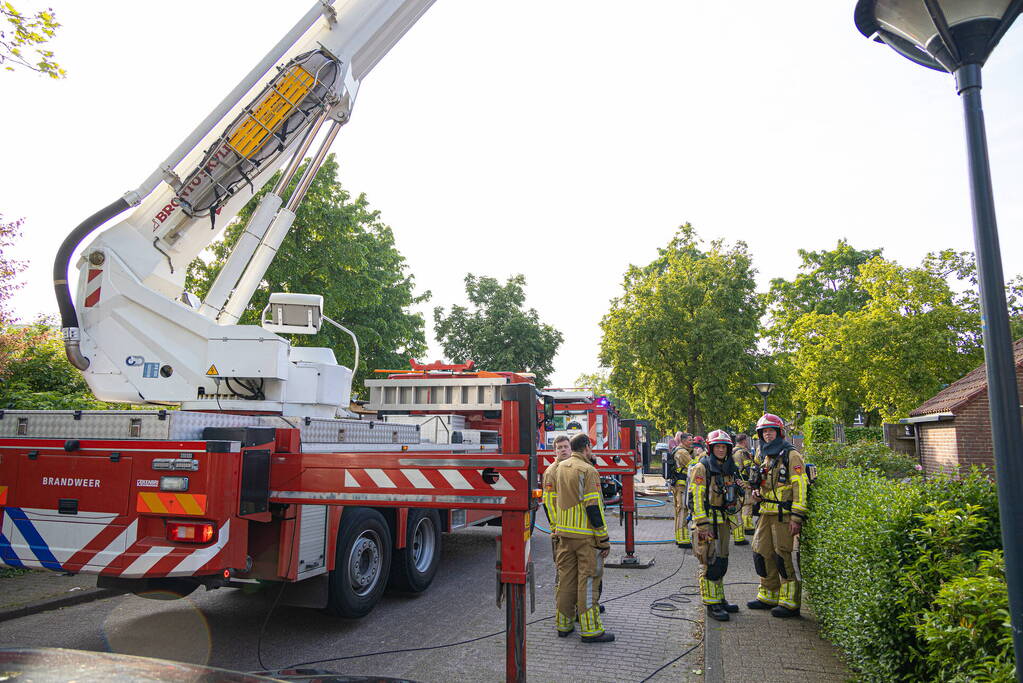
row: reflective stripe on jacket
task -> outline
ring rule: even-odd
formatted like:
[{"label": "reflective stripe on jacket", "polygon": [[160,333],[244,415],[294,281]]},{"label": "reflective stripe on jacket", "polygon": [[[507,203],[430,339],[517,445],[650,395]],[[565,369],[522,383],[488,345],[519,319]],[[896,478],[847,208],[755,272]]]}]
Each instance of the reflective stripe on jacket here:
[{"label": "reflective stripe on jacket", "polygon": [[551,532],[553,536],[557,531],[557,515],[556,504],[557,494],[555,488],[555,475],[559,461],[556,460],[545,472],[542,479],[543,491],[543,503],[545,507],[551,527]]},{"label": "reflective stripe on jacket", "polygon": [[[791,513],[804,518],[808,515],[807,500],[808,479],[803,457],[799,451],[793,449],[788,452],[787,482],[783,483],[779,481],[782,476],[781,470],[785,463],[781,456],[765,458],[763,466],[766,470],[760,489],[762,500],[760,510],[761,514],[779,514],[779,502],[784,504],[791,503]],[[789,505],[784,505],[785,512],[790,510]]]},{"label": "reflective stripe on jacket", "polygon": [[[554,488],[557,532],[560,537],[592,537],[599,541],[608,538],[607,524],[604,512],[599,477],[596,469],[582,453],[573,452],[571,456],[560,463],[554,476],[555,486]],[[586,512],[586,506],[596,505],[600,513],[601,523],[600,528],[593,528]]]}]

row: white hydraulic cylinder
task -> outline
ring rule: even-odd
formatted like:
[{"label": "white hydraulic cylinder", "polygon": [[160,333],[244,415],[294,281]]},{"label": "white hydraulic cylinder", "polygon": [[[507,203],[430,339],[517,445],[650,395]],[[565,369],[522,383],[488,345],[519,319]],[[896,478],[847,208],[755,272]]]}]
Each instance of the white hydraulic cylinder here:
[{"label": "white hydraulic cylinder", "polygon": [[255,252],[282,205],[284,200],[278,195],[267,193],[260,202],[210,289],[200,309],[202,314],[214,319],[220,314],[229,296],[241,277],[252,256]]},{"label": "white hydraulic cylinder", "polygon": [[219,318],[221,324],[236,324],[245,310],[253,294],[258,287],[266,271],[295,220],[296,213],[284,207],[278,212],[252,257]]}]

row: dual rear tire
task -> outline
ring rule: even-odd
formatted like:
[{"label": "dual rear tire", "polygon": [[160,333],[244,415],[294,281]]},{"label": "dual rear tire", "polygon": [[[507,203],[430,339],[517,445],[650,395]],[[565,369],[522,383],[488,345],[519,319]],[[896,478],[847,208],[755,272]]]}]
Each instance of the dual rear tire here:
[{"label": "dual rear tire", "polygon": [[409,509],[406,526],[406,548],[394,550],[394,537],[384,516],[376,509],[352,507],[345,510],[340,523],[334,570],[330,572],[327,611],[335,616],[357,618],[367,615],[379,601],[388,586],[401,592],[416,593],[426,590],[435,576],[439,562],[441,538],[440,516],[436,510]]}]

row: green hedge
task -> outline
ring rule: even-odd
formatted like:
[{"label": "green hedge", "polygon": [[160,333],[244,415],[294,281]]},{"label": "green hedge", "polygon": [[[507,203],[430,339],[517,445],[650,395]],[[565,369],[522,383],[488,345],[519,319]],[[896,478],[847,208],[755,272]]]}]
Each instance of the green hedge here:
[{"label": "green hedge", "polygon": [[883,427],[858,427],[854,426],[845,428],[845,435],[847,443],[856,443],[862,441],[884,441]]},{"label": "green hedge", "polygon": [[857,467],[843,468],[823,467],[810,495],[811,514],[801,538],[801,572],[824,635],[843,650],[851,666],[867,681],[1011,681],[1014,672],[1005,592],[988,589],[998,578],[1001,564],[996,491],[993,484],[976,471],[958,481],[949,479],[897,481]]},{"label": "green hedge", "polygon": [[835,467],[857,467],[880,472],[890,478],[905,478],[919,475],[921,469],[918,462],[910,456],[894,451],[880,441],[861,441],[854,443],[844,444],[835,442],[815,443],[806,448],[807,460],[820,468]]},{"label": "green hedge", "polygon": [[815,415],[807,418],[804,431],[805,436],[804,440],[804,444],[807,448],[812,445],[830,442],[834,441],[834,423],[829,417],[821,415]]}]

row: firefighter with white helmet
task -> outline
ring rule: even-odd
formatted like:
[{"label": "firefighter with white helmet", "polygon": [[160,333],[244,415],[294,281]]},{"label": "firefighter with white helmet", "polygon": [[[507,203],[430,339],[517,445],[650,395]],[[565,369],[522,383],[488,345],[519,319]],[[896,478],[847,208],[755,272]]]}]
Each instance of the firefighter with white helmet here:
[{"label": "firefighter with white helmet", "polygon": [[724,596],[723,579],[728,567],[730,517],[735,515],[742,505],[742,491],[739,471],[732,458],[733,441],[725,430],[715,430],[708,435],[707,442],[710,454],[702,456],[691,471],[689,490],[693,520],[696,526],[696,548],[694,554],[700,563],[699,574],[701,597],[710,617],[719,621],[728,621],[730,612],[738,612],[738,606],[728,603]]},{"label": "firefighter with white helmet", "polygon": [[777,415],[764,414],[757,423],[757,432],[761,441],[760,460],[751,477],[750,485],[754,499],[760,503],[760,515],[753,538],[754,561],[757,574],[762,578],[756,599],[747,603],[749,609],[770,609],[773,616],[783,618],[798,616],[801,602],[801,584],[793,558],[794,537],[798,536],[808,514],[807,495],[809,481],[803,456],[784,438],[784,423]]}]

